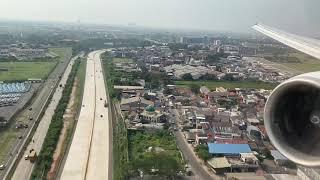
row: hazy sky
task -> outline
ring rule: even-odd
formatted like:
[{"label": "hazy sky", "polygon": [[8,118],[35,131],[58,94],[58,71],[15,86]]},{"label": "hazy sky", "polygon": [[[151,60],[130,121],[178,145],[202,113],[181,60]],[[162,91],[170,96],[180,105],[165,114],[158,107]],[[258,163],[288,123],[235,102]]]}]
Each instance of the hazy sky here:
[{"label": "hazy sky", "polygon": [[110,24],[120,24],[125,25],[129,23],[135,23],[142,26],[172,28],[186,28],[197,29],[218,30],[239,31],[244,32],[248,31],[255,22],[260,22],[272,26],[305,34],[320,34],[320,0],[0,0],[0,19],[29,20],[41,20],[60,21],[75,22],[79,19],[83,22]]}]

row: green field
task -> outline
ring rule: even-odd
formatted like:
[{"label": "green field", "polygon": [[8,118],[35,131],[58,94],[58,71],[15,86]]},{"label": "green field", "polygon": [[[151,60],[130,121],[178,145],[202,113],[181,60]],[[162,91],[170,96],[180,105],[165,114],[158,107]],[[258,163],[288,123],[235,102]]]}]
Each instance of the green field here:
[{"label": "green field", "polygon": [[11,147],[16,140],[17,138],[21,133],[13,126],[12,128],[0,132],[0,146],[1,144],[0,151],[0,163],[3,163],[4,159],[5,160],[9,153],[12,147]]},{"label": "green field", "polygon": [[[130,162],[130,166],[132,171],[138,172],[138,170],[143,170],[146,174],[150,173],[151,167],[159,170],[157,173],[160,175],[176,175],[176,173],[183,169],[184,162],[178,149],[176,143],[174,136],[170,135],[168,131],[162,130],[164,131],[152,132],[146,132],[128,131],[129,156]],[[151,147],[157,148],[161,150],[155,150],[147,151]]]},{"label": "green field", "polygon": [[60,61],[64,61],[67,57],[71,57],[72,53],[72,48],[67,48],[69,47],[64,48],[65,47],[61,48],[49,48],[49,51],[54,53],[59,56]]},{"label": "green field", "polygon": [[9,81],[22,80],[26,80],[29,78],[38,78],[45,79],[52,70],[56,65],[58,61],[64,61],[69,58],[71,57],[72,49],[70,48],[49,48],[49,52],[53,52],[59,56],[58,59],[47,59],[32,61],[33,60],[27,61],[16,61],[0,62],[0,68],[6,68],[9,70],[7,71],[0,71],[0,81]]},{"label": "green field", "polygon": [[179,87],[189,87],[193,84],[196,84],[202,86],[206,86],[212,90],[215,90],[216,87],[233,88],[246,88],[265,89],[271,89],[275,88],[276,84],[269,83],[263,82],[257,81],[259,82],[253,81],[175,81],[175,84]]},{"label": "green field", "polygon": [[9,70],[7,71],[0,71],[0,81],[25,80],[29,78],[38,78],[45,79],[50,71],[55,67],[56,63],[55,61],[53,62],[0,62],[0,67],[2,68],[6,68]]},{"label": "green field", "polygon": [[320,71],[320,60],[318,60],[312,57],[305,54],[299,53],[290,53],[289,56],[296,57],[299,59],[300,63],[280,63],[286,66],[294,69],[300,71],[305,72]]},{"label": "green field", "polygon": [[113,63],[131,63],[134,61],[132,59],[126,58],[113,58]]}]

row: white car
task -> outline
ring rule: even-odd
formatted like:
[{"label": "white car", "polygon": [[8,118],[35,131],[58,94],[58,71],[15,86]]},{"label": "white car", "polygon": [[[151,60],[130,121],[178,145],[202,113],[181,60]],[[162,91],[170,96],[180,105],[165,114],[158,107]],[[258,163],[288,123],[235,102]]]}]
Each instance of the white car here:
[{"label": "white car", "polygon": [[3,164],[0,165],[0,170],[4,170],[6,166]]}]

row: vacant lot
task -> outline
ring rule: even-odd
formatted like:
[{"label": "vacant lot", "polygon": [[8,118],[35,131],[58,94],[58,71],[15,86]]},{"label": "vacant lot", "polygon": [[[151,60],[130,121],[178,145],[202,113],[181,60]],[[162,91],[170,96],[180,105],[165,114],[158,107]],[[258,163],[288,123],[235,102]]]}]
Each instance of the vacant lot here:
[{"label": "vacant lot", "polygon": [[132,171],[137,172],[142,169],[146,175],[150,173],[152,168],[157,169],[157,174],[162,175],[173,175],[182,170],[183,166],[183,161],[180,153],[177,147],[174,137],[168,132],[164,130],[163,131],[153,132],[148,132],[128,131],[129,155]]},{"label": "vacant lot", "polygon": [[[308,55],[301,53],[291,53],[287,56],[290,58],[294,58],[298,60],[298,62],[283,62],[279,61],[278,63],[280,63],[286,66],[299,71],[306,72],[319,71],[320,69],[320,61],[315,58],[312,57]],[[276,62],[278,61],[273,61]]]},{"label": "vacant lot", "polygon": [[193,84],[196,84],[202,86],[206,86],[211,89],[214,90],[215,90],[216,87],[233,88],[247,88],[266,89],[271,89],[275,88],[276,84],[269,83],[257,81],[258,82],[254,81],[175,81],[175,83],[177,86],[184,87],[189,87]]},{"label": "vacant lot", "polygon": [[71,56],[72,54],[72,48],[65,47],[67,48],[61,47],[63,48],[49,48],[49,51],[54,53],[59,56],[59,59],[60,61],[64,61],[66,58]]},{"label": "vacant lot", "polygon": [[56,63],[57,62],[0,62],[0,67],[2,68],[6,68],[9,70],[7,71],[0,71],[0,81],[23,80],[25,80],[29,78],[38,78],[45,79],[50,71],[55,67]]},{"label": "vacant lot", "polygon": [[134,61],[132,59],[126,58],[113,58],[113,62],[116,63],[131,63]]},{"label": "vacant lot", "polygon": [[47,58],[24,61],[16,61],[0,62],[0,68],[8,69],[8,71],[0,71],[0,81],[28,80],[27,79],[29,78],[38,78],[45,79],[59,61],[64,61],[70,57],[72,52],[72,48],[50,48],[49,51],[54,53],[59,56],[57,59],[51,59]]},{"label": "vacant lot", "polygon": [[13,127],[4,131],[2,130],[0,133],[0,145],[1,143],[0,152],[0,163],[4,163],[3,162],[6,158],[8,156],[9,152],[14,153],[16,152],[11,152],[12,146],[16,140],[19,135],[21,135],[21,132],[17,129]]}]

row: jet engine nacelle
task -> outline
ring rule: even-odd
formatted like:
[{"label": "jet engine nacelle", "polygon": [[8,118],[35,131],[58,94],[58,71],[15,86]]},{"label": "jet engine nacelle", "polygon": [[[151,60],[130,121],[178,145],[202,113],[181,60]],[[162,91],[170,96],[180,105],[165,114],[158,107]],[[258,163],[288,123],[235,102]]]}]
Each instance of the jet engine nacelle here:
[{"label": "jet engine nacelle", "polygon": [[264,112],[265,126],[269,137],[271,141],[278,150],[289,159],[294,162],[305,166],[314,167],[320,167],[320,72],[313,72],[300,75],[292,78],[284,82],[274,89],[267,101]]}]

